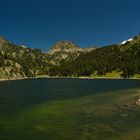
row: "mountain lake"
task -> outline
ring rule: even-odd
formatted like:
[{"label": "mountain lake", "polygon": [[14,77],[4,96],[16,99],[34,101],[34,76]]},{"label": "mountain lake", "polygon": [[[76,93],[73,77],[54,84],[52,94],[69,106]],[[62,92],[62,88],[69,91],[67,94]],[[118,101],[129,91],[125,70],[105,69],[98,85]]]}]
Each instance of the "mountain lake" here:
[{"label": "mountain lake", "polygon": [[123,80],[119,79],[115,80],[99,79],[67,79],[69,78],[61,79],[49,78],[47,79],[43,78],[41,79],[30,79],[10,81],[1,81],[0,84],[0,140],[127,140],[140,140],[140,107],[139,103],[140,91],[140,80]]}]

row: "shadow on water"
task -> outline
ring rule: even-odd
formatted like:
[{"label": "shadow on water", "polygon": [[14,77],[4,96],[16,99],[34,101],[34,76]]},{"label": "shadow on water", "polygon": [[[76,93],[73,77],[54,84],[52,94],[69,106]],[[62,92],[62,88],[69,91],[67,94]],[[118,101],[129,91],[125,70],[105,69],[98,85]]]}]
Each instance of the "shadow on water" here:
[{"label": "shadow on water", "polygon": [[8,113],[14,113],[20,109],[26,108],[45,101],[50,101],[68,99],[95,94],[123,90],[127,89],[139,88],[140,86],[140,81],[138,80],[92,80],[72,79],[26,79],[28,80],[8,81],[0,82],[0,112],[1,116],[2,114],[4,115]]}]

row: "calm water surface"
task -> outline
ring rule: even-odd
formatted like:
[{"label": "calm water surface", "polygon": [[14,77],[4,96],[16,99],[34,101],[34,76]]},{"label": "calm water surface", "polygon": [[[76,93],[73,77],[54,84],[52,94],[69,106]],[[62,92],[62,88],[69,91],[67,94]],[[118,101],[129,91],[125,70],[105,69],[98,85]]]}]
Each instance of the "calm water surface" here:
[{"label": "calm water surface", "polygon": [[[91,80],[71,79],[29,79],[31,80],[26,80],[10,81],[0,82],[0,109],[6,112],[13,111],[21,107],[29,106],[31,105],[38,104],[41,102],[46,101],[57,100],[73,98],[90,95],[91,94],[98,94],[106,92],[122,90],[128,89],[139,88],[140,86],[140,81],[138,80]],[[5,113],[3,112],[0,111],[0,113]],[[1,107],[4,106],[5,108]]]},{"label": "calm water surface", "polygon": [[[0,136],[0,140],[22,139],[29,139],[33,140],[37,139],[48,140],[70,139],[72,138],[79,139],[88,140],[88,137],[82,138],[78,137],[82,134],[71,134],[70,129],[60,135],[57,132],[61,131],[59,126],[59,131],[55,132],[57,127],[53,127],[56,129],[52,129],[49,125],[46,131],[46,128],[52,120],[53,125],[61,125],[60,121],[62,117],[58,114],[72,111],[75,107],[73,100],[81,98],[83,103],[83,97],[91,96],[100,94],[101,95],[110,92],[114,92],[115,95],[117,90],[118,91],[140,88],[140,80],[93,80],[71,79],[31,79],[27,80],[8,81],[0,82]],[[72,129],[74,128],[75,121],[77,116],[72,115],[74,119],[70,121],[74,123],[65,122],[63,127],[65,128],[73,124]],[[63,104],[66,106],[68,104],[61,101],[71,101],[71,107],[66,109],[61,105]],[[43,106],[49,112],[39,112],[41,109],[40,105],[45,104],[45,107]],[[52,113],[54,117],[51,121],[51,118],[47,123],[47,115]],[[24,114],[29,114],[30,112],[35,113],[39,116],[31,115],[29,116]],[[25,121],[25,123],[28,123],[27,126],[23,125],[20,121]],[[96,139],[100,139],[97,137],[95,138],[89,137],[89,140]],[[64,111],[60,112],[57,111],[62,109],[62,106]],[[59,104],[55,104],[55,102],[59,102]],[[40,124],[36,124],[38,120]],[[83,117],[84,121],[87,119]],[[38,109],[38,112],[34,111]],[[56,137],[53,136],[55,133]],[[35,117],[37,117],[35,122]],[[72,135],[75,137],[70,137]],[[56,112],[58,113],[55,115]],[[31,121],[34,120],[34,122]],[[24,138],[23,137],[24,134]]]}]

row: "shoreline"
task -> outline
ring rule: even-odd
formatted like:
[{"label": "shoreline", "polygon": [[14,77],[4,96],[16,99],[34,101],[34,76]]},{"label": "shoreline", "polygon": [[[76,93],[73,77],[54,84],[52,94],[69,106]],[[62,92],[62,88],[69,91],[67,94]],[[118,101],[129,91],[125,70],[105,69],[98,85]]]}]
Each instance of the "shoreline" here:
[{"label": "shoreline", "polygon": [[5,81],[14,81],[19,80],[34,79],[76,79],[89,80],[93,80],[97,79],[102,80],[102,79],[107,80],[140,80],[140,78],[137,78],[133,77],[135,78],[130,78],[116,77],[63,77],[51,76],[53,77],[49,76],[45,76],[43,77],[30,77],[16,78],[1,79],[0,78],[0,82]]},{"label": "shoreline", "polygon": [[25,77],[21,78],[12,78],[4,79],[0,79],[0,83],[2,81],[14,81],[19,80],[30,79],[30,77]]}]

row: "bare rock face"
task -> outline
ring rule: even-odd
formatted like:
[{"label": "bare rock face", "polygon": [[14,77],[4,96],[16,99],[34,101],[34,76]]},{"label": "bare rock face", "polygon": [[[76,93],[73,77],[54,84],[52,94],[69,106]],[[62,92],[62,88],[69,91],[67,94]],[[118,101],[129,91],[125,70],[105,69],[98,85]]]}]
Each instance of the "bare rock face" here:
[{"label": "bare rock face", "polygon": [[56,50],[61,51],[59,50],[64,51],[75,49],[79,49],[78,44],[77,46],[74,42],[66,41],[62,41],[55,43],[51,50],[49,51],[54,51],[52,50],[58,51]]},{"label": "bare rock face", "polygon": [[95,50],[95,48],[81,48],[73,42],[69,41],[62,41],[58,42],[55,44],[54,45],[49,51],[47,54],[48,58],[52,64],[57,65],[59,65],[61,62],[66,61],[64,62],[69,62],[76,59],[81,53],[85,53],[89,52],[93,50]]},{"label": "bare rock face", "polygon": [[14,78],[12,79],[23,78],[24,77],[25,79],[26,76],[20,64],[14,62],[10,60],[5,60],[4,64],[5,62],[5,67],[0,67],[0,79],[11,79]]}]

